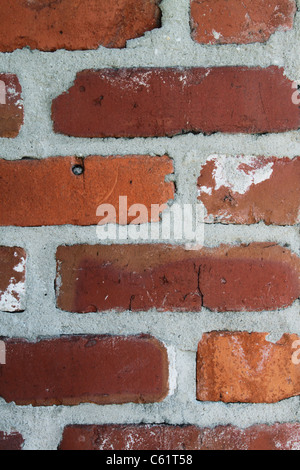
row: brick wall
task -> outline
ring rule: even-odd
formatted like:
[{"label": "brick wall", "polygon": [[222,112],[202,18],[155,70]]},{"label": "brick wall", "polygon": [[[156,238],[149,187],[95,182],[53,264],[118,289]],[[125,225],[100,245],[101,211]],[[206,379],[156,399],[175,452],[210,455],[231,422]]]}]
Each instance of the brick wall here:
[{"label": "brick wall", "polygon": [[[300,343],[300,238],[299,234],[300,178],[300,100],[296,84],[300,82],[300,18],[295,0],[214,1],[178,0],[85,0],[6,0],[0,23],[0,402],[0,449],[242,449],[299,449]],[[201,230],[204,239],[191,241],[176,212],[174,230],[155,238],[175,207],[204,208]]]}]

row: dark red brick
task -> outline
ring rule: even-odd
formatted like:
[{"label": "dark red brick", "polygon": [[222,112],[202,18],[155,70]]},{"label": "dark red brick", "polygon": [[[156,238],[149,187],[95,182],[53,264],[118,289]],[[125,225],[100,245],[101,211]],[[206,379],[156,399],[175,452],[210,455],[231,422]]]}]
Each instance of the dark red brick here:
[{"label": "dark red brick", "polygon": [[[294,91],[291,81],[284,76],[284,70],[276,67],[262,68],[230,67],[209,68],[199,68],[181,69],[177,68],[151,69],[120,69],[86,70],[78,74],[72,87],[53,101],[52,114],[55,132],[77,137],[143,137],[170,136],[191,132],[198,133],[202,132],[210,134],[214,132],[235,133],[254,133],[281,132],[298,129],[300,125],[300,114],[299,107],[293,103],[292,98]],[[101,106],[98,105],[101,96]]]},{"label": "dark red brick", "polygon": [[2,432],[0,432],[0,451],[18,451],[22,450],[24,442],[24,440],[21,434],[16,432],[9,433],[9,434]]},{"label": "dark red brick", "polygon": [[22,96],[21,97],[22,88],[16,75],[10,74],[0,74],[0,137],[14,138],[18,135],[24,120],[24,114]]},{"label": "dark red brick", "polygon": [[48,406],[55,405],[65,405],[70,406],[82,403],[111,404],[117,404],[130,402],[143,403],[159,402],[165,398],[168,392],[168,358],[166,348],[156,339],[146,335],[131,337],[109,336],[75,336],[41,340],[35,343],[20,339],[6,339],[6,365],[0,365],[0,396],[7,402],[14,402],[18,405]]},{"label": "dark red brick", "polygon": [[145,425],[115,425],[67,426],[64,431],[62,440],[59,449],[64,450],[163,450],[291,450],[300,450],[300,425],[296,423],[288,423],[286,424],[264,425],[254,426],[243,430],[232,426],[222,426],[210,429],[191,426]]}]

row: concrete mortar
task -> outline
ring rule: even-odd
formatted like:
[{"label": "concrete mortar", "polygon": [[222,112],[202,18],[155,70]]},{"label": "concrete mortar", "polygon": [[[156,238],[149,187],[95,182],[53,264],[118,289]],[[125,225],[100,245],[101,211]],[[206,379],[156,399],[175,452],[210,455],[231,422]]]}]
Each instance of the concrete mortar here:
[{"label": "concrete mortar", "polygon": [[[1,245],[24,247],[28,251],[26,311],[18,314],[0,313],[0,336],[23,337],[32,340],[64,334],[130,334],[149,333],[175,349],[176,360],[177,384],[174,393],[161,403],[148,405],[133,404],[105,406],[86,404],[74,407],[20,407],[0,400],[0,430],[21,432],[25,439],[25,449],[56,449],[61,438],[63,427],[68,424],[147,423],[194,424],[211,427],[216,425],[233,424],[243,428],[258,423],[293,422],[300,420],[299,398],[295,397],[276,404],[241,404],[201,403],[196,401],[195,365],[197,345],[203,333],[212,330],[271,332],[270,340],[275,341],[287,332],[300,334],[299,300],[286,310],[257,313],[213,313],[205,309],[199,313],[117,313],[113,312],[82,315],[70,314],[56,310],[54,288],[56,247],[62,244],[98,243],[95,227],[54,227],[24,228],[11,227],[0,228]],[[293,158],[300,155],[300,131],[263,135],[185,135],[172,138],[124,139],[90,139],[72,138],[54,134],[50,114],[52,100],[71,86],[77,72],[86,69],[97,69],[107,67],[135,67],[256,66],[266,67],[272,65],[284,67],[286,75],[293,80],[300,81],[300,11],[296,16],[294,30],[287,32],[276,32],[266,44],[211,46],[202,46],[191,41],[189,26],[189,0],[163,0],[161,5],[163,13],[163,27],[129,43],[125,50],[111,50],[100,47],[97,51],[89,51],[44,53],[25,49],[8,54],[0,54],[0,72],[16,73],[22,85],[25,111],[25,123],[17,139],[0,139],[0,157],[13,160],[28,156],[35,158],[46,158],[52,156],[124,155],[131,154],[169,155],[174,161],[177,190],[176,202],[194,203],[197,195],[196,181],[202,165],[209,155],[218,153],[234,155],[239,154],[272,156]],[[269,227],[262,223],[252,226],[206,225],[204,243],[208,246],[217,246],[221,243],[249,243],[253,241],[270,241],[289,246],[294,253],[300,254],[300,240],[299,227]]]}]

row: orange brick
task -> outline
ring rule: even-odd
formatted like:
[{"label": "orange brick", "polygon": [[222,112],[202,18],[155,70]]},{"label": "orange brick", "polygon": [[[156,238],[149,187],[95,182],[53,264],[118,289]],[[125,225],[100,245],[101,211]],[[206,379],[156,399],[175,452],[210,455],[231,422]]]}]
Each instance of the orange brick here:
[{"label": "orange brick", "polygon": [[197,363],[197,400],[204,401],[234,403],[275,403],[291,397],[300,395],[300,366],[293,362],[293,356],[296,351],[294,343],[300,339],[297,335],[284,334],[276,344],[269,342],[266,338],[268,333],[228,332],[213,332],[204,334],[198,346]]},{"label": "orange brick", "polygon": [[294,0],[225,0],[202,0],[204,1],[191,0],[191,12],[192,34],[193,39],[199,43],[212,44],[227,44],[231,43],[244,44],[267,41],[274,32],[292,29],[297,6]]},{"label": "orange brick", "polygon": [[[174,171],[172,161],[167,157],[134,156],[122,157],[103,157],[93,156],[83,159],[72,157],[58,157],[41,160],[30,160],[12,161],[0,160],[1,185],[2,191],[0,197],[0,225],[32,226],[72,224],[85,226],[98,224],[102,218],[96,215],[99,204],[112,204],[115,208],[119,222],[119,196],[128,196],[128,207],[136,203],[146,205],[148,212],[148,218],[144,222],[151,221],[151,204],[163,204],[174,198],[174,183],[165,183],[165,177]],[[82,173],[76,176],[73,172],[74,167],[79,167]],[[128,223],[132,221],[135,217],[128,217]]]}]

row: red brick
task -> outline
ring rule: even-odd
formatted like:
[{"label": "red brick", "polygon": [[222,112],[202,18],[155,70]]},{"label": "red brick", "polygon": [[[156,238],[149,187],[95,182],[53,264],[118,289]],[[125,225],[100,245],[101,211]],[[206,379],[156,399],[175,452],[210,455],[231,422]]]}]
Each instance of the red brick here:
[{"label": "red brick", "polygon": [[[229,67],[207,69],[199,68],[181,69],[177,68],[151,69],[118,69],[86,70],[78,74],[72,87],[53,101],[52,114],[55,132],[78,137],[138,137],[169,136],[191,132],[198,133],[202,132],[210,134],[214,132],[237,133],[253,133],[283,132],[300,128],[300,116],[298,106],[293,103],[292,98],[295,91],[292,87],[292,82],[284,76],[284,70],[276,67],[263,68]],[[99,96],[102,100],[99,106]]]},{"label": "red brick", "polygon": [[203,167],[198,181],[199,199],[204,205],[207,211],[206,221],[210,222],[242,224],[251,224],[263,221],[267,224],[286,225],[293,225],[299,223],[300,203],[300,156],[294,159],[269,157],[254,157],[217,155],[209,158]]},{"label": "red brick", "polygon": [[129,310],[140,311],[155,308],[160,311],[199,311],[203,305],[213,311],[252,311],[273,310],[289,306],[299,297],[300,291],[299,279],[300,267],[300,259],[288,250],[274,244],[254,243],[249,245],[231,246],[223,245],[218,248],[204,248],[198,251],[187,251],[183,247],[168,245],[129,245],[93,246],[83,245],[59,247],[57,251],[57,305],[60,309],[73,312],[94,312],[115,309],[119,311]]},{"label": "red brick", "polygon": [[293,343],[300,340],[297,335],[284,334],[280,340],[275,344],[266,340],[268,333],[228,332],[213,332],[204,334],[198,347],[197,362],[197,400],[204,401],[234,403],[275,403],[291,397],[300,395],[300,369],[299,365],[294,364],[293,357],[295,350]]},{"label": "red brick", "polygon": [[191,0],[191,14],[192,36],[196,42],[207,44],[227,44],[231,43],[244,44],[267,41],[276,31],[285,31],[293,28],[293,23],[296,10],[296,2],[293,0],[242,0],[207,0],[201,1],[195,0]]},{"label": "red brick", "polygon": [[76,50],[97,49],[100,45],[111,48],[125,47],[127,40],[142,36],[145,32],[161,26],[161,13],[159,8],[160,0],[115,0],[111,2],[104,0],[31,0],[27,1],[21,0],[6,0],[2,6],[2,16],[6,19],[0,23],[0,52],[8,52],[28,46],[32,49],[38,49],[44,51],[53,51],[59,49]]},{"label": "red brick", "polygon": [[[97,209],[100,204],[111,204],[116,208],[117,216],[119,222],[119,196],[128,196],[128,207],[137,203],[147,206],[149,218],[143,222],[151,221],[151,204],[163,204],[174,198],[174,183],[165,183],[165,176],[173,172],[173,163],[167,156],[161,157],[139,156],[117,157],[102,157],[94,156],[83,159],[72,157],[59,157],[42,160],[30,160],[12,161],[0,160],[0,167],[2,195],[0,195],[0,225],[34,226],[71,224],[85,226],[98,224],[102,218],[96,215]],[[84,170],[82,174],[76,176],[71,170],[78,165]],[[128,217],[128,223],[132,221],[133,217]]]},{"label": "red brick", "polygon": [[16,432],[13,432],[9,434],[2,432],[0,432],[0,451],[18,451],[22,450],[24,442],[22,435]]},{"label": "red brick", "polygon": [[[24,114],[22,96],[21,98],[22,89],[17,76],[12,74],[0,74],[0,137],[14,138],[18,135],[24,119]],[[3,25],[6,22],[2,22]]]},{"label": "red brick", "polygon": [[69,426],[64,429],[63,437],[59,449],[62,450],[187,450],[198,449],[200,444],[200,431],[194,426],[186,426],[182,427],[178,426],[150,425],[110,425],[94,426]]},{"label": "red brick", "polygon": [[26,254],[23,249],[16,247],[6,247],[0,246],[0,311],[11,312],[18,312],[24,310],[25,295],[26,261]]},{"label": "red brick", "polygon": [[300,446],[300,427],[299,423],[283,423],[285,424],[265,425],[257,425],[244,430],[231,426],[218,427],[214,429],[205,429],[201,446],[201,450],[247,450],[251,451],[260,450],[299,450]]},{"label": "red brick", "polygon": [[167,352],[164,346],[154,338],[145,335],[135,337],[103,336],[73,336],[42,340],[32,343],[22,339],[6,339],[6,365],[0,366],[0,396],[7,402],[14,402],[18,405],[49,406],[54,405],[66,405],[70,406],[88,402],[99,404],[118,404],[130,402],[141,403],[149,403],[161,401],[165,398],[168,392],[168,361]]},{"label": "red brick", "polygon": [[210,429],[191,426],[145,425],[95,425],[85,426],[81,425],[67,426],[64,430],[63,437],[59,449],[64,450],[298,450],[300,446],[300,424],[296,423],[286,424],[264,425],[253,426],[244,430],[231,426],[222,426]]}]

